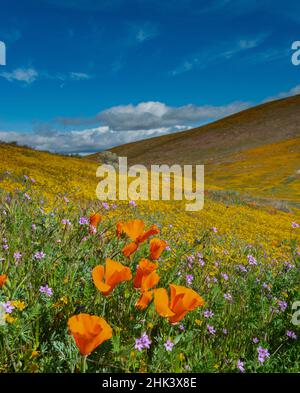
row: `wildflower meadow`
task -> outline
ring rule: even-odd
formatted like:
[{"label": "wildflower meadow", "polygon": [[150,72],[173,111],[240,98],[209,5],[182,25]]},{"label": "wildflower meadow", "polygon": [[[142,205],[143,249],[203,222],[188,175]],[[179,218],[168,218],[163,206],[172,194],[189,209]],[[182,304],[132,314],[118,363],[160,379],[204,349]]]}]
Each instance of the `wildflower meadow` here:
[{"label": "wildflower meadow", "polygon": [[155,202],[143,203],[138,201],[104,202],[67,194],[62,183],[56,183],[61,192],[56,192],[49,198],[50,189],[43,191],[43,185],[29,174],[17,174],[12,171],[2,175],[3,185],[0,196],[0,372],[56,373],[73,372],[230,372],[238,373],[255,372],[300,372],[299,350],[299,325],[292,323],[292,304],[300,299],[300,222],[298,213],[286,213],[244,203],[216,201],[207,194],[205,210],[191,214],[174,202]]}]

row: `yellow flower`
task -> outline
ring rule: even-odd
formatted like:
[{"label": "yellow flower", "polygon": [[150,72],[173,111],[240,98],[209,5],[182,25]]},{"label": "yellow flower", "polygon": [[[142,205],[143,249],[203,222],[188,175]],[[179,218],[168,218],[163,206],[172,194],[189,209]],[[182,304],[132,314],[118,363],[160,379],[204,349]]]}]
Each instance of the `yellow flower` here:
[{"label": "yellow flower", "polygon": [[26,306],[24,302],[19,300],[15,300],[11,302],[12,305],[19,310],[22,311],[24,310]]},{"label": "yellow flower", "polygon": [[184,361],[185,359],[185,355],[181,352],[179,355],[179,359],[180,361]]},{"label": "yellow flower", "polygon": [[219,365],[217,364],[216,363],[213,367],[216,369],[219,369]]},{"label": "yellow flower", "polygon": [[61,303],[68,304],[68,300],[67,296],[64,296],[60,298]]},{"label": "yellow flower", "polygon": [[148,325],[147,325],[149,329],[152,329],[154,325],[150,322],[149,321]]},{"label": "yellow flower", "polygon": [[36,350],[33,350],[31,354],[30,358],[34,358],[39,356],[40,352]]},{"label": "yellow flower", "polygon": [[13,317],[9,314],[5,314],[5,318],[6,322],[11,324],[15,322],[15,321],[18,319]]},{"label": "yellow flower", "polygon": [[195,322],[196,325],[200,326],[202,323],[202,321],[198,319],[196,319]]}]

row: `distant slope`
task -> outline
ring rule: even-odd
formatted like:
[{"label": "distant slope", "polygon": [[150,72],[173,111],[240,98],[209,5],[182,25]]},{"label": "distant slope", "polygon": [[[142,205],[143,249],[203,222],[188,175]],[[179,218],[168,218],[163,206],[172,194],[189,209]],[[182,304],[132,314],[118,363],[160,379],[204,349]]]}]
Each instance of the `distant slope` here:
[{"label": "distant slope", "polygon": [[[140,141],[109,149],[120,156],[127,156],[130,164],[137,163],[149,165],[153,163],[168,163],[191,164],[215,162],[225,155],[260,146],[264,144],[276,142],[300,136],[300,95],[291,97],[262,104],[201,127],[186,131]],[[98,154],[89,157],[96,158]]]},{"label": "distant slope", "polygon": [[249,194],[255,197],[264,197],[273,199],[277,199],[300,203],[300,137],[269,144],[227,155],[220,159],[216,162],[205,165],[206,178],[206,182],[211,185],[216,185],[221,188],[233,190]]}]

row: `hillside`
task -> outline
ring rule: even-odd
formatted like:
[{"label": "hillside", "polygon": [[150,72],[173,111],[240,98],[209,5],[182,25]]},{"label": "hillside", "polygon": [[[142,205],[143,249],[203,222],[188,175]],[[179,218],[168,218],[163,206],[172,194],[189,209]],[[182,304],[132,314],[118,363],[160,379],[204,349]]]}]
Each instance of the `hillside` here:
[{"label": "hillside", "polygon": [[[269,143],[273,143],[295,137],[300,136],[300,95],[266,103],[243,111],[212,123],[190,130],[144,140],[112,148],[111,151],[121,156],[127,156],[130,164],[137,163],[143,164],[162,163],[199,164],[211,162],[215,162],[226,154],[234,153],[240,151],[245,150]],[[95,159],[98,155],[91,155]]]},{"label": "hillside", "polygon": [[[218,188],[246,193],[256,196],[296,202],[300,203],[300,95],[270,102],[251,108],[204,126],[187,131],[141,141],[116,147],[110,150],[120,156],[127,156],[130,164],[138,163],[148,165],[155,163],[205,164],[205,173],[206,189]],[[95,159],[98,155],[93,155],[89,157]]]}]

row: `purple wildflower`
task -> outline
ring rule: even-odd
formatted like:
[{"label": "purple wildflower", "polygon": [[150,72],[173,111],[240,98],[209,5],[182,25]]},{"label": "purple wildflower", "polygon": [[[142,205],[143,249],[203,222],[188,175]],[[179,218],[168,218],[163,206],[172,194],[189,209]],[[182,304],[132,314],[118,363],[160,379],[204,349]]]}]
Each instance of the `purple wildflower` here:
[{"label": "purple wildflower", "polygon": [[191,285],[194,278],[193,275],[189,274],[187,276],[186,274],[186,279],[187,285]]},{"label": "purple wildflower", "polygon": [[297,339],[297,335],[292,331],[287,330],[289,331],[286,332],[286,336],[292,339],[296,340]]},{"label": "purple wildflower", "polygon": [[292,222],[291,224],[292,228],[299,228],[300,226],[297,222]]},{"label": "purple wildflower", "polygon": [[269,355],[268,349],[262,348],[260,345],[257,349],[258,355],[258,361],[263,364],[267,357],[268,359],[270,355],[270,353]]},{"label": "purple wildflower", "polygon": [[143,333],[139,339],[136,339],[135,345],[135,349],[138,349],[136,350],[141,351],[143,349],[149,349],[151,344],[151,341],[146,333]]},{"label": "purple wildflower", "polygon": [[241,272],[247,272],[247,270],[245,266],[241,264],[237,266]]},{"label": "purple wildflower", "polygon": [[170,351],[171,352],[173,348],[174,344],[172,341],[168,339],[164,345],[166,350],[166,351]]},{"label": "purple wildflower", "polygon": [[204,313],[204,317],[206,318],[210,318],[214,316],[214,313],[210,310],[205,310]]},{"label": "purple wildflower", "polygon": [[280,300],[278,300],[278,305],[280,309],[281,312],[284,312],[286,309],[288,305],[287,302]]},{"label": "purple wildflower", "polygon": [[89,222],[87,218],[83,216],[81,218],[80,216],[79,223],[81,225],[87,225]]},{"label": "purple wildflower", "polygon": [[256,337],[255,336],[252,340],[253,343],[257,344],[259,341],[260,340]]},{"label": "purple wildflower", "polygon": [[244,363],[245,362],[243,362],[239,359],[237,363],[237,368],[243,373],[245,372]]},{"label": "purple wildflower", "polygon": [[62,219],[62,221],[61,221],[63,225],[70,226],[72,225],[70,220],[66,219]]},{"label": "purple wildflower", "polygon": [[232,302],[232,295],[229,293],[225,293],[224,296],[225,299],[230,302],[231,300]]},{"label": "purple wildflower", "polygon": [[294,268],[295,266],[287,261],[285,263],[284,261],[284,266],[287,271]]},{"label": "purple wildflower", "polygon": [[251,265],[257,265],[257,261],[253,255],[249,254],[248,256],[247,254],[248,263]]},{"label": "purple wildflower", "polygon": [[135,201],[134,200],[130,200],[129,203],[130,206],[136,207],[137,205]]},{"label": "purple wildflower", "polygon": [[222,278],[226,281],[230,278],[228,276],[226,273],[221,273]]},{"label": "purple wildflower", "polygon": [[46,284],[45,286],[41,286],[39,290],[40,292],[41,293],[42,293],[48,296],[49,297],[51,297],[53,295],[53,291],[52,288],[51,288]]},{"label": "purple wildflower", "polygon": [[39,260],[44,258],[46,255],[43,251],[39,251],[35,253],[34,258]]},{"label": "purple wildflower", "polygon": [[13,254],[15,260],[19,260],[22,256],[23,255],[19,252],[15,252],[14,255]]},{"label": "purple wildflower", "polygon": [[213,326],[208,324],[207,327],[208,332],[213,335],[215,335],[216,331],[214,327]]},{"label": "purple wildflower", "polygon": [[7,303],[2,303],[2,307],[7,314],[11,314],[14,308],[15,308],[11,303],[10,301],[5,302]]}]

